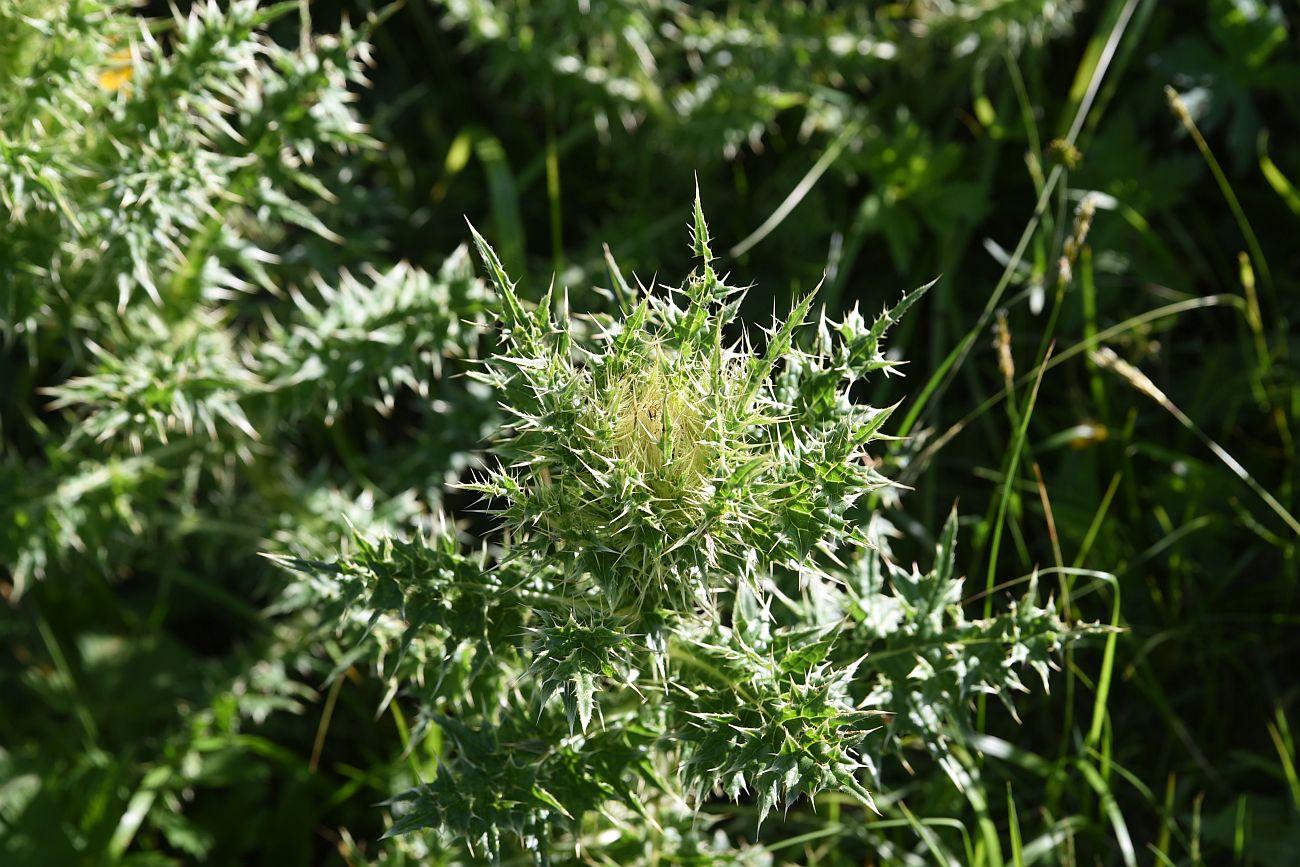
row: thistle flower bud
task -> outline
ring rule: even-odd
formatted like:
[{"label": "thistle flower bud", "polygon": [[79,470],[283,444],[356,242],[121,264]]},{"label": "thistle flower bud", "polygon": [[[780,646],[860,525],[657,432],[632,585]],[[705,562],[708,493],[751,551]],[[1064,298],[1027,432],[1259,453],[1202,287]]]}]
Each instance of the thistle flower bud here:
[{"label": "thistle flower bud", "polygon": [[[887,367],[877,343],[899,309],[884,314],[869,331],[856,314],[844,323],[823,328],[814,352],[801,351],[794,338],[810,312],[812,295],[801,300],[786,321],[773,324],[760,351],[745,337],[725,339],[744,291],[730,286],[714,272],[707,225],[697,204],[691,235],[701,266],[679,289],[635,300],[622,284],[623,320],[555,316],[550,297],[528,311],[489,245],[476,235],[479,251],[501,296],[504,318],[503,343],[480,376],[500,392],[515,421],[494,446],[501,465],[474,487],[494,499],[516,542],[538,563],[562,559],[569,592],[579,599],[595,593],[614,611],[693,611],[742,581],[756,586],[778,569],[816,570],[814,553],[862,544],[842,515],[861,495],[888,483],[860,458],[890,413],[854,404],[847,396],[849,386],[868,370]],[[575,340],[574,322],[598,339]]]}]

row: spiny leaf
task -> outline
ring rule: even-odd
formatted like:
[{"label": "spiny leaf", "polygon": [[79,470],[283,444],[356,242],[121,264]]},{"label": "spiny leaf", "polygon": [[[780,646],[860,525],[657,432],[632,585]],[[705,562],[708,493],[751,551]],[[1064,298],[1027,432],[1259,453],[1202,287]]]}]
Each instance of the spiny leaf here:
[{"label": "spiny leaf", "polygon": [[746,383],[739,402],[740,407],[746,412],[762,385],[771,374],[777,363],[792,348],[794,332],[805,323],[818,290],[814,289],[796,304],[789,316],[771,337],[762,357],[751,360]]},{"label": "spiny leaf", "polygon": [[697,176],[696,180],[693,213],[694,223],[692,229],[692,242],[694,254],[705,266],[706,271],[711,271],[710,263],[714,260],[711,250],[709,230],[705,219]]},{"label": "spiny leaf", "polygon": [[534,338],[534,324],[524,309],[515,290],[515,284],[508,276],[495,252],[474,226],[467,221],[476,248],[493,284],[496,288],[504,306],[506,321],[512,332],[518,334],[518,339],[531,342]]},{"label": "spiny leaf", "polygon": [[594,683],[595,675],[587,671],[580,671],[573,677],[572,686],[576,703],[578,716],[582,731],[586,731],[590,723],[595,704],[595,687]]}]

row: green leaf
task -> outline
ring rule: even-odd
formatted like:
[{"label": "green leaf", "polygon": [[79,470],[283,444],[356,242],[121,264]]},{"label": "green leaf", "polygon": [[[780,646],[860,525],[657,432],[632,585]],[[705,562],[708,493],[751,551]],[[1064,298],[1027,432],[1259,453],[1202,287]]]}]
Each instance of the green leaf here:
[{"label": "green leaf", "polygon": [[581,729],[585,732],[589,726],[595,705],[595,676],[592,672],[580,671],[574,677],[572,683]]},{"label": "green leaf", "polygon": [[740,410],[747,412],[762,386],[774,370],[778,362],[791,349],[795,331],[804,325],[817,293],[816,289],[803,297],[794,307],[788,317],[769,339],[764,353],[761,357],[751,359],[745,386],[737,403]]}]

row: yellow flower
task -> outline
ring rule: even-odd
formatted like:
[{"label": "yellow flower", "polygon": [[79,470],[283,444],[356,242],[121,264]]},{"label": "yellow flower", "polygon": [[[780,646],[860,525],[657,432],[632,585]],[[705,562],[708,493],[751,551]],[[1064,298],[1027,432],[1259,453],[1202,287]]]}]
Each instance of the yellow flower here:
[{"label": "yellow flower", "polygon": [[107,91],[116,92],[129,83],[133,76],[134,67],[133,62],[133,54],[130,47],[113,52],[109,57],[110,65],[99,74],[97,81],[100,87]]}]

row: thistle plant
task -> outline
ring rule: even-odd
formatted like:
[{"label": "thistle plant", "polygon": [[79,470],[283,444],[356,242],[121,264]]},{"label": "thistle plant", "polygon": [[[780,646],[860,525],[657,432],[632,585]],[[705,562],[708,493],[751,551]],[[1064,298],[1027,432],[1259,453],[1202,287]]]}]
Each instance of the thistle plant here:
[{"label": "thistle plant", "polygon": [[53,337],[94,331],[84,320],[104,301],[122,312],[138,298],[177,311],[199,301],[223,301],[260,289],[273,291],[286,274],[278,249],[286,238],[311,235],[331,243],[341,240],[322,217],[322,203],[337,202],[328,158],[374,145],[354,112],[351,87],[365,83],[366,34],[345,25],[337,35],[314,35],[306,18],[297,48],[280,45],[267,32],[271,24],[294,11],[293,3],[266,7],[255,0],[195,3],[190,11],[154,22],[133,16],[125,0],[79,0],[67,3],[8,0],[0,5],[0,73],[7,85],[0,99],[0,210],[9,225],[0,249],[7,262],[20,263],[0,287],[0,337],[23,339],[35,354],[40,331]]},{"label": "thistle plant", "polygon": [[[848,403],[847,390],[866,368],[887,365],[867,347],[835,349],[828,337],[819,356],[802,352],[793,341],[815,298],[805,296],[786,320],[773,325],[760,352],[745,335],[729,337],[743,295],[714,272],[707,230],[697,202],[693,246],[701,267],[680,289],[636,301],[611,258],[610,271],[626,304],[621,321],[591,321],[592,345],[575,342],[571,327],[553,312],[556,299],[549,295],[533,312],[525,310],[508,276],[480,236],[475,239],[504,306],[504,346],[482,374],[513,415],[509,427],[494,445],[502,467],[474,487],[501,504],[495,509],[512,531],[512,554],[534,563],[562,562],[566,594],[575,599],[599,598],[611,612],[637,618],[713,604],[715,595],[745,583],[757,589],[777,568],[809,577],[820,570],[817,557],[860,542],[843,516],[857,499],[887,482],[870,465],[865,448],[878,433],[889,412]],[[919,293],[908,296],[877,326],[876,337]],[[821,326],[853,337],[856,322]]]},{"label": "thistle plant", "polygon": [[428,780],[394,801],[394,835],[432,829],[434,846],[477,860],[526,849],[539,864],[565,860],[574,851],[633,863],[703,851],[699,830],[669,837],[664,831],[719,799],[735,802],[751,821],[718,827],[723,848],[700,863],[721,863],[777,809],[834,791],[873,811],[890,757],[919,737],[942,766],[966,729],[971,697],[1023,690],[1016,668],[1026,663],[1045,675],[1060,642],[1077,634],[1031,594],[1002,615],[977,622],[964,618],[955,566],[956,516],[943,531],[933,571],[903,570],[875,545],[863,498],[889,484],[872,457],[891,411],[858,403],[853,387],[870,374],[897,371],[882,349],[886,331],[927,288],[912,291],[870,323],[855,311],[840,321],[811,316],[815,295],[798,300],[789,316],[751,335],[738,319],[746,293],[717,271],[709,234],[697,196],[691,233],[697,268],[681,285],[650,290],[626,280],[612,255],[606,258],[615,314],[576,314],[562,291],[529,305],[482,236],[473,236],[501,309],[495,351],[474,375],[494,392],[507,415],[490,448],[496,462],[468,484],[500,526],[490,545],[468,547],[450,522],[411,538],[357,538],[354,553],[328,564],[300,559],[283,562],[314,577],[340,608],[328,621],[370,624],[352,659],[369,653],[396,693],[419,702],[422,734],[437,732],[441,752]]}]

